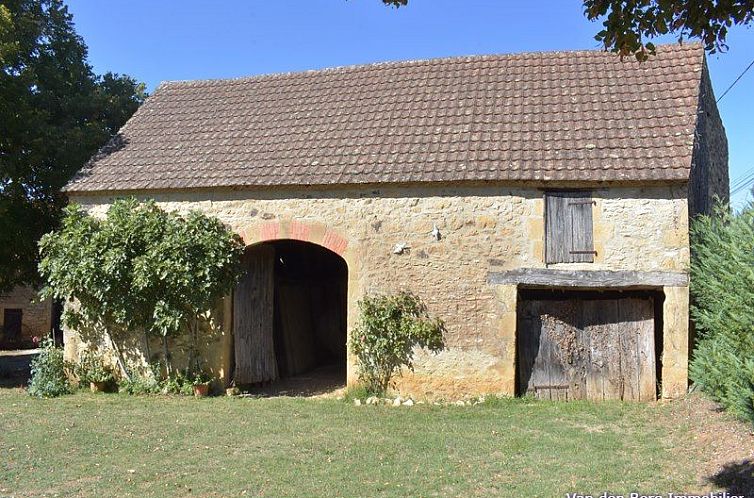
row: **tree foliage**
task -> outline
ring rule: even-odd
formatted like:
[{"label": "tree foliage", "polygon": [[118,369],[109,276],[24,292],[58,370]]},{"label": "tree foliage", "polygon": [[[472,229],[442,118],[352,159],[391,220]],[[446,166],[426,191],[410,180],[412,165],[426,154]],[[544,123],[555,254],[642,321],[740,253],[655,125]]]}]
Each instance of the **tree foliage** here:
[{"label": "tree foliage", "polygon": [[107,142],[136,110],[145,97],[144,87],[129,77],[110,73],[96,77],[87,61],[87,48],[74,29],[71,16],[61,0],[4,0],[0,6],[0,292],[20,283],[36,283],[37,243],[42,235],[58,226],[62,208],[66,201],[60,190],[71,177],[102,146]]},{"label": "tree foliage", "polygon": [[632,54],[642,61],[655,51],[654,44],[645,40],[670,33],[676,34],[680,42],[686,39],[700,39],[710,53],[727,48],[726,41],[729,28],[734,25],[749,25],[754,19],[754,0],[638,0],[627,2],[623,0],[584,0],[585,13],[588,19],[593,20],[602,19],[604,29],[594,37],[607,48],[624,56]]},{"label": "tree foliage", "polygon": [[[137,332],[166,339],[184,333],[196,334],[202,313],[212,308],[221,297],[228,294],[241,276],[240,260],[244,247],[241,239],[218,220],[194,211],[184,216],[163,210],[152,201],[141,203],[134,199],[120,199],[112,205],[103,220],[89,215],[78,206],[67,206],[61,229],[43,236],[40,242],[41,261],[39,269],[46,282],[41,295],[67,301],[62,321],[71,328],[92,330],[114,342],[119,335]],[[170,363],[165,350],[165,362]]]},{"label": "tree foliage", "polygon": [[691,311],[699,336],[690,366],[690,373],[693,381],[735,414],[754,421],[754,203],[737,215],[721,207],[713,215],[698,217],[692,225],[692,283],[693,303]]},{"label": "tree foliage", "polygon": [[[618,53],[622,56],[633,55],[640,60],[644,60],[655,51],[655,46],[648,40],[661,35],[676,34],[680,42],[686,39],[700,39],[711,53],[727,48],[726,43],[728,31],[733,25],[750,25],[754,19],[754,0],[604,0],[583,0],[584,11],[587,18],[593,21],[602,20],[604,28],[594,37],[608,50]],[[408,5],[408,0],[382,0],[384,4],[396,7]]]},{"label": "tree foliage", "polygon": [[440,352],[444,347],[444,337],[445,328],[442,320],[429,317],[426,307],[418,296],[407,292],[402,292],[396,295],[367,297],[359,302],[360,322],[351,335],[350,347],[357,360],[360,380],[371,393],[382,394],[389,386],[392,379],[404,366],[413,372],[413,360],[415,348],[425,348],[432,352]]}]

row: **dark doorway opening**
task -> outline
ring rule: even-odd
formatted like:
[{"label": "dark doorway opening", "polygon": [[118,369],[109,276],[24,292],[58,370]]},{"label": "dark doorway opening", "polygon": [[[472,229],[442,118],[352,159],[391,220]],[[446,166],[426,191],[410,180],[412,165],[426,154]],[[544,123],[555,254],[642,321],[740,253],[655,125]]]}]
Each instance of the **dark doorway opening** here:
[{"label": "dark doorway opening", "polygon": [[21,340],[23,316],[23,309],[7,308],[3,312],[3,328],[2,343],[6,346],[14,346]]},{"label": "dark doorway opening", "polygon": [[236,365],[234,376],[237,385],[265,394],[287,394],[306,395],[329,391],[345,385],[346,373],[347,265],[340,256],[318,245],[294,240],[278,240],[252,246],[246,251],[247,275],[237,289],[234,299],[234,328]]}]

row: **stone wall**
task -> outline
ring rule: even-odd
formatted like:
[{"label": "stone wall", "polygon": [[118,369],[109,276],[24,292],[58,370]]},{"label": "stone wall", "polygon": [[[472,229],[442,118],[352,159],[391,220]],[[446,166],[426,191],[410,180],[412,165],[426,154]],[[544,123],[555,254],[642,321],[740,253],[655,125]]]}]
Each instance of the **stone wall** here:
[{"label": "stone wall", "polygon": [[[5,347],[29,347],[33,346],[32,338],[36,336],[41,338],[49,335],[52,329],[52,300],[39,301],[37,297],[37,291],[30,287],[20,286],[15,288],[10,292],[4,295],[0,295],[0,343]],[[22,323],[20,340],[15,344],[7,344],[2,334],[5,309],[22,309]]]},{"label": "stone wall", "polygon": [[[402,377],[400,388],[418,395],[456,395],[474,392],[514,393],[516,287],[489,285],[488,274],[491,270],[544,267],[544,202],[542,189],[504,186],[408,186],[387,188],[220,191],[155,192],[140,197],[155,198],[162,207],[183,212],[196,208],[221,219],[244,237],[248,244],[275,238],[299,238],[329,247],[344,256],[349,268],[349,330],[356,322],[356,302],[367,293],[393,292],[402,289],[413,290],[424,299],[431,311],[442,318],[447,326],[447,350],[437,356],[420,353],[415,374]],[[609,188],[594,189],[595,263],[549,265],[555,268],[651,271],[687,271],[689,261],[687,188],[680,186]],[[97,215],[103,215],[114,197],[80,196],[72,199]],[[681,372],[675,378],[686,375],[683,357],[676,355]],[[398,243],[407,246],[403,254],[396,254],[393,249]],[[686,314],[678,319],[687,320],[687,307],[672,311]],[[431,232],[436,225],[441,235],[438,241]],[[231,351],[226,346],[223,356],[225,362]]]},{"label": "stone wall", "polygon": [[716,197],[723,202],[729,202],[729,196],[728,145],[724,127],[717,106],[707,66],[705,61],[700,86],[700,94],[697,115],[697,124],[692,159],[692,167],[690,178],[689,210],[692,216],[699,213],[709,213],[714,204]]}]

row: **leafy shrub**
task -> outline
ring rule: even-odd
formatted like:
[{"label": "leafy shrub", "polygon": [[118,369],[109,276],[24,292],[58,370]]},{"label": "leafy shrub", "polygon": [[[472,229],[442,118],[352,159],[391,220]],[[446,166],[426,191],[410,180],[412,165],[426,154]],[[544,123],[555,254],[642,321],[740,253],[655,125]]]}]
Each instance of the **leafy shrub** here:
[{"label": "leafy shrub", "polygon": [[387,390],[394,375],[399,373],[404,366],[413,372],[414,349],[418,347],[425,348],[433,352],[440,352],[444,347],[444,323],[439,319],[429,317],[426,307],[417,295],[407,292],[402,292],[396,295],[367,297],[359,302],[360,320],[350,339],[350,347],[357,359],[360,380],[365,388],[375,394],[382,394]]},{"label": "leafy shrub", "polygon": [[92,216],[79,206],[67,206],[60,230],[44,235],[40,241],[40,274],[46,283],[41,296],[66,302],[62,318],[65,325],[82,333],[86,331],[95,335],[89,343],[104,339],[111,344],[122,371],[129,376],[118,343],[124,333],[145,334],[145,344],[151,336],[163,339],[163,361],[169,373],[172,369],[168,338],[184,335],[188,338],[188,364],[193,369],[198,363],[199,324],[204,320],[206,312],[231,291],[243,273],[241,258],[245,246],[239,236],[215,218],[193,211],[184,215],[162,209],[153,201],[140,202],[132,198],[115,200],[103,220]]},{"label": "leafy shrub", "polygon": [[118,386],[118,391],[122,393],[133,395],[140,395],[159,394],[162,389],[160,383],[156,378],[143,375],[134,374],[129,378],[124,378],[119,381]]},{"label": "leafy shrub", "polygon": [[692,223],[692,279],[691,286],[693,301],[691,311],[699,336],[690,366],[690,376],[695,383],[735,415],[754,421],[754,203],[738,214],[733,214],[723,207],[718,207],[712,215],[699,217]]},{"label": "leafy shrub", "polygon": [[193,378],[179,371],[174,373],[164,380],[162,382],[162,388],[161,392],[164,394],[172,394],[189,396],[193,394]]},{"label": "leafy shrub", "polygon": [[120,392],[133,395],[165,394],[182,395],[188,396],[193,395],[193,387],[196,385],[211,382],[213,378],[203,373],[194,375],[190,375],[188,371],[175,371],[165,378],[160,378],[161,364],[155,364],[150,367],[151,372],[133,373],[130,378],[124,378],[120,380],[118,386]]},{"label": "leafy shrub", "polygon": [[68,366],[64,359],[62,348],[56,347],[51,339],[42,340],[40,353],[31,361],[31,379],[28,391],[30,395],[43,398],[56,397],[65,394],[69,394],[72,390],[66,374]]},{"label": "leafy shrub", "polygon": [[97,383],[109,383],[114,381],[114,375],[110,366],[106,364],[101,355],[89,350],[85,350],[80,356],[78,362],[74,368],[74,372],[80,384],[84,384],[92,382]]}]

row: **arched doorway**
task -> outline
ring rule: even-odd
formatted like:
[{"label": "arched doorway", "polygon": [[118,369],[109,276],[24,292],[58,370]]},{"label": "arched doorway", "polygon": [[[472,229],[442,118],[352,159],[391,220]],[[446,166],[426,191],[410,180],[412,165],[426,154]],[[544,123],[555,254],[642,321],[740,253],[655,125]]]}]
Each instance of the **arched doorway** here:
[{"label": "arched doorway", "polygon": [[270,387],[302,394],[346,384],[346,336],[348,267],[341,256],[321,246],[307,242],[286,239],[262,242],[248,247],[244,256],[247,272],[234,294],[234,338],[235,360],[234,378],[236,385],[249,388]]}]

